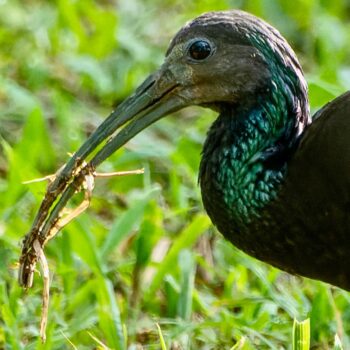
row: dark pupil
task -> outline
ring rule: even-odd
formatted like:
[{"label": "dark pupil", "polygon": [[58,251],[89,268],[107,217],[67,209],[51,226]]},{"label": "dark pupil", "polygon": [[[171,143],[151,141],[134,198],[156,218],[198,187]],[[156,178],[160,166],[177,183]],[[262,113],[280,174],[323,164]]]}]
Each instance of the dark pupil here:
[{"label": "dark pupil", "polygon": [[195,59],[196,60],[202,60],[208,57],[211,51],[211,48],[208,42],[201,40],[202,41],[197,41],[190,46],[189,51],[191,58]]}]

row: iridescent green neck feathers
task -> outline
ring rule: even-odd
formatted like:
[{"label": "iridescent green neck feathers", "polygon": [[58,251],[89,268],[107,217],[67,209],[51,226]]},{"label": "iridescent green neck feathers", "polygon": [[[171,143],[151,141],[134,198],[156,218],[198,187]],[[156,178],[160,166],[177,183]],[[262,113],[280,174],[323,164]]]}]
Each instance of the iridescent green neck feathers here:
[{"label": "iridescent green neck feathers", "polygon": [[248,101],[233,105],[223,104],[221,108],[221,113],[210,129],[204,146],[199,179],[202,190],[203,201],[209,215],[215,224],[222,227],[230,223],[236,224],[238,229],[258,217],[260,210],[278,195],[279,186],[282,182],[288,169],[287,164],[297,145],[301,134],[306,126],[310,121],[306,85],[300,66],[288,53],[289,47],[280,47],[252,37],[263,54],[271,72],[271,81],[266,83],[266,89],[250,97]]}]

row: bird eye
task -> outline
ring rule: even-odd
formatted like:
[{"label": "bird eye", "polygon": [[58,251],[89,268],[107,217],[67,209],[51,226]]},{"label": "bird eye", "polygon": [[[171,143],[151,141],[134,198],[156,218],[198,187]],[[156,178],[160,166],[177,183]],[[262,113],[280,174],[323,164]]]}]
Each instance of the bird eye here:
[{"label": "bird eye", "polygon": [[203,40],[199,40],[195,42],[189,47],[188,51],[191,58],[195,60],[203,60],[209,56],[212,50],[211,46],[207,41]]}]

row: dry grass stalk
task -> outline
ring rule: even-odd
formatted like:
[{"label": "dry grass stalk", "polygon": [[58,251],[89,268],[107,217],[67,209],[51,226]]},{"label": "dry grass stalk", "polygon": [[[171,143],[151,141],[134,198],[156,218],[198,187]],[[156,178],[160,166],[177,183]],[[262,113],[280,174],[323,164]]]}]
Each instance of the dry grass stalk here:
[{"label": "dry grass stalk", "polygon": [[[139,169],[132,171],[105,173],[96,173],[92,167],[84,161],[72,172],[71,177],[63,187],[60,193],[61,197],[53,208],[47,208],[47,203],[54,204],[53,197],[58,197],[58,193],[53,194],[50,190],[53,183],[55,182],[57,174],[26,182],[29,183],[47,180],[49,181],[49,185],[37,217],[40,217],[42,222],[39,227],[34,221],[32,229],[25,238],[23,244],[22,255],[20,259],[19,280],[20,284],[27,288],[32,286],[36,262],[39,261],[42,270],[43,282],[43,296],[42,311],[40,327],[40,336],[43,342],[45,342],[49,307],[49,291],[50,287],[49,274],[49,267],[43,250],[45,245],[64,227],[88,208],[91,200],[95,177],[101,178],[139,174],[144,173],[143,169]],[[78,206],[73,209],[67,209],[66,206],[70,198],[76,193],[84,191],[84,199]]]}]

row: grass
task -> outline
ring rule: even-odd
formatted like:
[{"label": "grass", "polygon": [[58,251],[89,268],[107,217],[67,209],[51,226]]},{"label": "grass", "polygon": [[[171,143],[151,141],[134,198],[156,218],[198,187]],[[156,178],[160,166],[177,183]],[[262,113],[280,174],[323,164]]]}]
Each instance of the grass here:
[{"label": "grass", "polygon": [[309,350],[310,348],[310,321],[308,318],[306,321],[300,322],[296,320],[294,320],[293,329],[293,350]]},{"label": "grass", "polygon": [[197,174],[203,140],[215,114],[198,108],[189,109],[164,119],[138,136],[101,166],[100,171],[126,170],[145,167],[145,175],[98,180],[90,209],[67,227],[47,247],[46,251],[52,275],[49,321],[46,345],[38,339],[42,284],[40,276],[36,275],[33,289],[26,293],[18,287],[16,280],[16,264],[20,251],[20,239],[28,230],[45,190],[43,182],[23,186],[23,181],[54,173],[68,158],[67,152],[73,152],[110,111],[134,89],[143,78],[160,64],[170,38],[185,21],[209,9],[241,8],[263,17],[281,30],[296,50],[304,66],[310,86],[311,109],[316,110],[327,101],[349,88],[349,21],[346,2],[299,1],[291,3],[283,1],[196,1],[189,3],[178,0],[79,1],[59,0],[48,2],[41,0],[26,1],[0,1],[0,141],[0,349],[126,349],[172,349],[292,349],[293,319],[310,319],[311,349],[341,348],[340,342],[333,339],[337,333],[344,349],[350,347],[350,298],[348,293],[318,282],[290,276],[255,260],[236,250],[215,231],[204,212],[197,183]]}]

